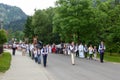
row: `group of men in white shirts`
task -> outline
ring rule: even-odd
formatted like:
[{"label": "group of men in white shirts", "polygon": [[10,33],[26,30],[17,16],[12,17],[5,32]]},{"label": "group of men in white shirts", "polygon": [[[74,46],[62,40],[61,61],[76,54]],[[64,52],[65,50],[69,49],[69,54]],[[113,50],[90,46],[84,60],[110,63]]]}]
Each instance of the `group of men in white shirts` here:
[{"label": "group of men in white shirts", "polygon": [[[96,46],[93,47],[91,44],[88,48],[86,44],[84,46],[81,42],[78,46],[78,44],[75,45],[73,41],[71,44],[67,44],[66,46],[66,43],[63,50],[65,55],[66,54],[71,55],[71,59],[73,66],[75,63],[74,57],[76,53],[76,57],[85,58],[90,60],[94,60],[92,59],[97,60],[97,54],[99,51],[100,55],[100,62],[102,63],[103,62],[104,54],[105,47],[103,43],[104,42],[101,42],[98,48],[98,51]],[[94,59],[93,57],[94,55]]]},{"label": "group of men in white shirts", "polygon": [[41,58],[43,58],[43,63],[44,67],[46,67],[47,61],[48,52],[49,53],[53,52],[52,51],[52,49],[50,45],[43,45],[43,47],[41,49],[36,46],[36,45],[31,44],[27,46],[30,48],[27,48],[27,52],[31,58],[35,60],[36,63],[41,64]]},{"label": "group of men in white shirts", "polygon": [[36,46],[37,45],[31,44],[25,44],[24,42],[20,44],[19,47],[21,47],[22,52],[22,56],[25,56],[27,54],[34,60],[35,60],[36,63],[41,64],[41,57],[43,59],[43,63],[44,67],[46,67],[47,59],[47,57],[48,53],[52,53],[52,47],[49,45],[43,45],[43,47],[41,49]]}]

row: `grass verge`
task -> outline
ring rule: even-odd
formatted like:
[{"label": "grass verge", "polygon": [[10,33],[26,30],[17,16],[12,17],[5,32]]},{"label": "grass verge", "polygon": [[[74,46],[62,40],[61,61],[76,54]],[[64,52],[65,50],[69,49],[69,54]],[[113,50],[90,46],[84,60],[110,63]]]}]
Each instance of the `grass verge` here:
[{"label": "grass verge", "polygon": [[[115,53],[111,55],[109,53],[105,53],[104,56],[104,60],[110,62],[115,62],[120,63],[120,54]],[[99,58],[99,55],[98,56]]]},{"label": "grass verge", "polygon": [[4,72],[8,70],[10,68],[11,60],[11,54],[9,52],[5,52],[1,54],[3,55],[0,56],[0,72]]}]

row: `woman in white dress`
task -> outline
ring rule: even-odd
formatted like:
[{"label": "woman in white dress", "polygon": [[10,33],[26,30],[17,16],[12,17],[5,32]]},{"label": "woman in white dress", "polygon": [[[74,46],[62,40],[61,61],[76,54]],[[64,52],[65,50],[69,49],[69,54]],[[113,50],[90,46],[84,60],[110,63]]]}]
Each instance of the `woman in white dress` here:
[{"label": "woman in white dress", "polygon": [[81,42],[78,48],[79,52],[79,56],[80,58],[84,58],[84,47]]}]

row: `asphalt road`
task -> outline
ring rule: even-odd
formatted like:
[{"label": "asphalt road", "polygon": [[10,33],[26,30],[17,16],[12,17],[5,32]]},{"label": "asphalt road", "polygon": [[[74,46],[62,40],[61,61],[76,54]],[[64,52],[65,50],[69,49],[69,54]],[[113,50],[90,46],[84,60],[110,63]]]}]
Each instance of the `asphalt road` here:
[{"label": "asphalt road", "polygon": [[100,63],[99,61],[89,60],[76,58],[75,61],[76,65],[73,66],[71,63],[71,61],[70,56],[66,56],[61,54],[49,54],[48,59],[48,63],[46,69],[50,74],[54,76],[55,80],[120,80],[120,64],[112,63],[108,62]]},{"label": "asphalt road", "polygon": [[[76,65],[75,63],[74,67],[71,63],[71,61],[70,56],[66,56],[61,54],[49,54],[48,56],[47,67],[45,68],[44,69],[43,64],[36,64],[28,55],[24,56],[22,56],[20,51],[17,51],[16,55],[14,56],[12,56],[12,60],[10,69],[6,72],[2,78],[2,80],[120,80],[120,64],[112,63],[109,62],[101,63],[99,61],[89,60],[77,58],[75,60]],[[12,51],[10,50],[6,50],[10,52]]]}]

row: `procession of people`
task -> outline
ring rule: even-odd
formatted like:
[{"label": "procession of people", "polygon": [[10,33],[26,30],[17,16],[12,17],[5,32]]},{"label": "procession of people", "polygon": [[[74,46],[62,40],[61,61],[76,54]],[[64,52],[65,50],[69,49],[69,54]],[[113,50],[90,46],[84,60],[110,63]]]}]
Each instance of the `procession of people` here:
[{"label": "procession of people", "polygon": [[[85,44],[84,46],[82,43],[82,41],[80,44],[76,44],[73,42],[60,45],[60,47],[57,47],[55,44],[51,45],[47,44],[49,45],[44,45],[41,47],[37,46],[39,45],[33,44],[25,44],[25,42],[24,42],[20,44],[19,43],[19,47],[20,47],[22,52],[22,56],[25,56],[26,54],[30,55],[28,56],[31,57],[31,59],[35,60],[36,63],[41,64],[41,61],[44,61],[42,62],[44,67],[48,66],[47,65],[47,58],[49,53],[58,53],[60,52],[65,55],[70,55],[71,57],[71,61],[72,65],[75,65],[75,59],[76,57],[84,59],[82,58],[84,58],[88,60],[95,60],[96,62],[97,58],[97,55],[99,52],[100,56],[100,62],[103,63],[104,56],[105,46],[103,41],[102,40],[100,44],[99,45],[97,49],[97,46],[93,46],[91,43],[89,47]],[[13,53],[13,55],[15,55],[15,51],[17,48],[17,46],[14,42],[12,47]]]}]

